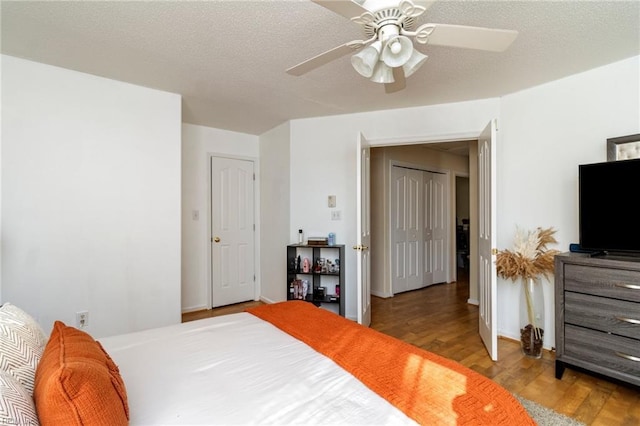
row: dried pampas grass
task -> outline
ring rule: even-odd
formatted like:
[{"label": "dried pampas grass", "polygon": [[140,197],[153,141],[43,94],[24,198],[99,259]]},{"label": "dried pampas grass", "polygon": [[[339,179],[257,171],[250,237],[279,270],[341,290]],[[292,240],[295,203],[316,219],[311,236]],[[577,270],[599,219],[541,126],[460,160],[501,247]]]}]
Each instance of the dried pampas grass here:
[{"label": "dried pampas grass", "polygon": [[496,262],[497,272],[499,276],[506,279],[510,279],[514,281],[518,278],[535,278],[542,275],[549,278],[554,270],[554,256],[561,251],[547,248],[551,244],[558,244],[554,236],[556,230],[549,228],[544,229],[538,228],[532,231],[527,231],[517,228],[513,250],[503,250],[498,252]]}]

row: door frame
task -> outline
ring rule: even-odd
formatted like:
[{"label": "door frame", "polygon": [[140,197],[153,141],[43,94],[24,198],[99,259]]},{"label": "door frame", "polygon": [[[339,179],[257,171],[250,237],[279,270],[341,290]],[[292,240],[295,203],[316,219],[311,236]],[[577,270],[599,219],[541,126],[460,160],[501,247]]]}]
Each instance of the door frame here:
[{"label": "door frame", "polygon": [[224,154],[225,153],[207,152],[206,158],[208,174],[207,193],[207,232],[204,239],[206,243],[207,283],[205,292],[207,300],[207,309],[212,309],[213,303],[213,292],[212,288],[213,284],[212,247],[211,242],[213,225],[212,224],[212,157],[236,160],[249,161],[253,163],[255,177],[254,184],[254,221],[255,225],[254,238],[254,269],[255,277],[254,300],[259,300],[261,288],[261,283],[260,278],[261,274],[260,267],[260,207],[260,181],[259,158],[255,157]]},{"label": "door frame", "polygon": [[[478,140],[482,132],[480,130],[473,132],[445,133],[439,134],[431,134],[403,137],[379,138],[367,138],[370,147],[373,148],[397,146],[420,145],[426,145],[432,143],[455,142],[467,140]],[[477,275],[477,266],[474,261],[470,263],[469,286],[472,286],[471,278]],[[388,276],[384,278],[390,282],[392,277]],[[386,252],[386,248],[383,248],[383,252]],[[476,235],[478,230],[474,229]],[[391,274],[388,270],[386,274]],[[359,132],[365,134],[362,130]],[[378,295],[383,297],[386,295]]]}]

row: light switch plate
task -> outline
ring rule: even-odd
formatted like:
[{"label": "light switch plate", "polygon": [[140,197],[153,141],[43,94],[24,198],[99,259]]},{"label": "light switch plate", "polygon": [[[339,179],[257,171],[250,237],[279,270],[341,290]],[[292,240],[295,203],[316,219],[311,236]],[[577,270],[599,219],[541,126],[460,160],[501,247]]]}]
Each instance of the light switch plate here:
[{"label": "light switch plate", "polygon": [[336,196],[334,195],[329,195],[328,198],[328,206],[329,208],[333,208],[336,207]]}]

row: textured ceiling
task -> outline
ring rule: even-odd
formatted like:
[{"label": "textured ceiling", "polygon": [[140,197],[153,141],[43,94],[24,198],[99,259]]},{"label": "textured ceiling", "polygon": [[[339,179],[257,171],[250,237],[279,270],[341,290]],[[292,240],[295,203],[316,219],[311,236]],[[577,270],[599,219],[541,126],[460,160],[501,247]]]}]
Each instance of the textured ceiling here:
[{"label": "textured ceiling", "polygon": [[217,1],[84,1],[14,1],[1,1],[2,53],[180,94],[183,98],[183,122],[258,135],[289,119],[443,103],[500,96],[640,54],[640,1],[436,1],[416,23],[445,23],[517,30],[520,34],[507,52],[497,53],[424,45],[417,47],[430,58],[407,82],[406,90],[386,95],[383,87],[360,76],[351,67],[348,55],[299,77],[286,74],[285,69],[347,41],[364,38],[361,28],[347,19],[307,0]]}]

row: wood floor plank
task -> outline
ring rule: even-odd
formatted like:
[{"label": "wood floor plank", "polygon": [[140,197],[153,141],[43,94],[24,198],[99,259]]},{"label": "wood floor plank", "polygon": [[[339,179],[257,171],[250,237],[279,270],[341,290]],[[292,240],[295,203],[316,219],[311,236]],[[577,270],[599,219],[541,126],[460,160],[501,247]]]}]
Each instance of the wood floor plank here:
[{"label": "wood floor plank", "polygon": [[640,424],[640,418],[634,416],[632,410],[634,405],[638,404],[637,397],[635,402],[631,399],[624,395],[624,391],[615,390],[606,401],[592,423],[593,425],[604,426],[615,424],[632,424],[636,425]]},{"label": "wood floor plank", "polygon": [[588,395],[572,416],[578,420],[590,425],[593,424],[597,416],[604,405],[611,395],[611,393],[608,389],[604,389],[600,387],[596,387],[591,389]]}]

